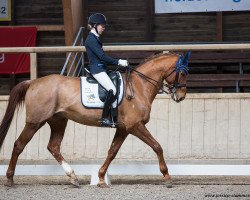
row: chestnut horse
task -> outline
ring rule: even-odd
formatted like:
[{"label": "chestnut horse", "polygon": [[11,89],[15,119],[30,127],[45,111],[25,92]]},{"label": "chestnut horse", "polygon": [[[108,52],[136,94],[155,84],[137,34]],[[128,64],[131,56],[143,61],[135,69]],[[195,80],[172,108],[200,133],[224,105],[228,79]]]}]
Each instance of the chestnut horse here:
[{"label": "chestnut horse", "polygon": [[[47,147],[50,152],[62,167],[70,178],[70,182],[75,186],[79,186],[78,180],[73,170],[63,157],[60,151],[60,147],[64,134],[67,123],[69,119],[82,124],[90,126],[100,126],[99,121],[102,113],[102,109],[88,109],[82,106],[80,92],[80,78],[67,77],[60,75],[51,75],[34,80],[30,80],[22,82],[15,86],[11,92],[6,112],[0,126],[0,148],[2,144],[7,133],[16,108],[24,102],[26,109],[26,121],[25,126],[15,143],[6,176],[7,176],[6,186],[14,186],[13,179],[18,157],[37,131],[47,122],[51,129],[51,136]],[[133,98],[124,98],[118,109],[118,126],[106,159],[104,163],[101,167],[98,174],[99,178],[99,187],[107,187],[104,178],[106,172],[111,162],[115,157],[123,142],[129,134],[136,136],[152,148],[158,156],[160,170],[162,174],[167,186],[171,188],[171,179],[163,155],[163,151],[160,145],[152,136],[145,126],[150,118],[151,105],[157,94],[160,89],[164,90],[163,85],[167,86],[171,94],[174,101],[178,102],[184,99],[186,94],[186,88],[187,62],[188,56],[183,57],[175,54],[159,54],[147,60],[135,69],[131,68],[129,82],[124,80],[126,95],[133,90]],[[167,84],[162,83],[166,80]]]}]

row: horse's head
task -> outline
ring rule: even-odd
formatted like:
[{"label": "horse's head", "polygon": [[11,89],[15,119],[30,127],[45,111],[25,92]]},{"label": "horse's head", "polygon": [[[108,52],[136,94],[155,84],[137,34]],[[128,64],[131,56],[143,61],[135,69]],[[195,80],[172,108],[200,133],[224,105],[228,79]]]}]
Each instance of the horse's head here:
[{"label": "horse's head", "polygon": [[183,58],[183,56],[179,56],[177,61],[170,67],[166,74],[165,78],[164,78],[167,83],[168,83],[168,87],[172,98],[175,102],[179,102],[185,99],[186,93],[186,78],[188,74],[188,60],[190,56],[190,52],[187,52]]}]

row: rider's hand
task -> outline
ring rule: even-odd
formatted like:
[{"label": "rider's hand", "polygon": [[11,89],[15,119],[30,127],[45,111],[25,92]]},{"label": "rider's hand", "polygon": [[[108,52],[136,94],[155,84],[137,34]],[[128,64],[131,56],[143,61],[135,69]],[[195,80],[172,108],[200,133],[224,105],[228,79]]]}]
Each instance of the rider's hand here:
[{"label": "rider's hand", "polygon": [[129,64],[127,60],[119,59],[118,62],[119,67],[120,66],[127,67]]}]

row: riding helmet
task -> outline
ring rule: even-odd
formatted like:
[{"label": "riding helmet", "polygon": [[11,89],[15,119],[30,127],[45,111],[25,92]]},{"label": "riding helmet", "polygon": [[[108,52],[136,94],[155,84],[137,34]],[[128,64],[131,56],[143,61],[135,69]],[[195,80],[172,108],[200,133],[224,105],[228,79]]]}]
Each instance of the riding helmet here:
[{"label": "riding helmet", "polygon": [[89,17],[88,22],[88,24],[92,25],[97,24],[102,24],[106,25],[107,23],[106,17],[102,14],[100,13],[96,13],[94,14],[93,14]]}]

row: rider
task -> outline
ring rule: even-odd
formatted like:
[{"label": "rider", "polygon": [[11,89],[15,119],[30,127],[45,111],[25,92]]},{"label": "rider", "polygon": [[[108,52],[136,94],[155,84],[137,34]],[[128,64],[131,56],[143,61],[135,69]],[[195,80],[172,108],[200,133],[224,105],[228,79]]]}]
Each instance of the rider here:
[{"label": "rider", "polygon": [[104,105],[101,122],[101,126],[110,126],[112,123],[108,117],[110,108],[116,94],[116,88],[109,77],[106,72],[106,64],[117,65],[127,67],[129,61],[120,59],[118,60],[106,55],[102,48],[102,43],[100,40],[100,36],[104,32],[107,22],[106,18],[103,14],[99,13],[95,13],[90,16],[88,20],[88,26],[90,30],[85,42],[85,46],[89,61],[90,67],[90,71],[93,76],[108,92]]}]

